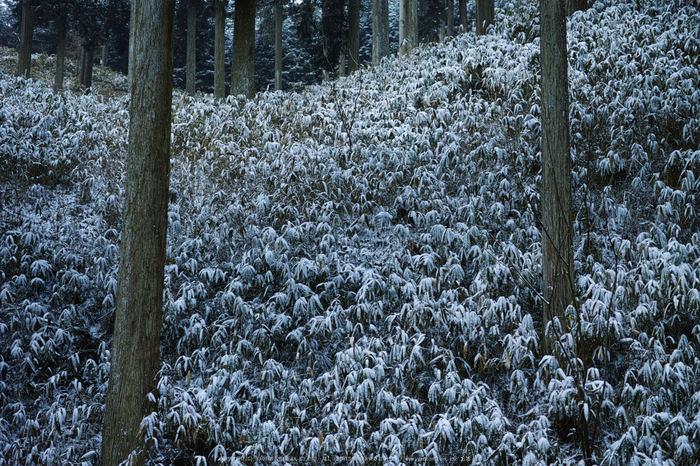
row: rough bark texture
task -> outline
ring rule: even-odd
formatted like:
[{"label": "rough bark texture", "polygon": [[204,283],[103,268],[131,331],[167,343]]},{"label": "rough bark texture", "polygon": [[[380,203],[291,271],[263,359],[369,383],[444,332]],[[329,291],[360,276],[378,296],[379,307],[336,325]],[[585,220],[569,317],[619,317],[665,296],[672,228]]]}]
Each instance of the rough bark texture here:
[{"label": "rough bark texture", "polygon": [[459,8],[460,32],[466,32],[468,27],[467,20],[467,0],[459,0]]},{"label": "rough bark texture", "polygon": [[225,27],[226,9],[227,1],[216,0],[215,11],[215,48],[214,59],[215,63],[214,78],[214,96],[217,98],[225,98],[225,92]]},{"label": "rough bark texture", "polygon": [[255,36],[255,0],[236,0],[235,6],[234,29],[232,62],[231,83],[230,95],[244,95],[248,98],[255,97],[254,64]]},{"label": "rough bark texture", "polygon": [[284,12],[282,0],[276,0],[275,7],[275,86],[275,90],[281,90],[282,88],[283,49],[283,32]]},{"label": "rough bark texture", "polygon": [[482,35],[486,34],[488,27],[493,23],[494,17],[494,0],[476,0],[476,35]]},{"label": "rough bark texture", "polygon": [[54,87],[54,92],[58,92],[63,89],[63,85],[65,73],[65,59],[67,39],[67,24],[64,17],[57,20],[57,42],[56,63]]},{"label": "rough bark texture", "polygon": [[410,50],[418,44],[418,30],[417,26],[418,6],[417,0],[400,0],[399,35],[399,55],[404,55]]},{"label": "rough bark texture", "polygon": [[388,55],[389,51],[389,15],[388,0],[373,0],[372,21],[372,63],[376,65],[380,62],[383,57]]},{"label": "rough bark texture", "polygon": [[[133,53],[130,58],[132,74],[131,89],[129,147],[126,168],[126,179],[123,223],[110,376],[107,394],[101,461],[101,466],[115,466],[143,447],[143,439],[139,434],[140,421],[151,408],[146,396],[156,388],[156,376],[160,366],[160,339],[162,323],[162,300],[165,257],[169,181],[174,23],[175,0],[132,0]],[[134,463],[139,464],[140,459],[137,452]]]},{"label": "rough bark texture", "polygon": [[22,7],[22,15],[20,31],[20,43],[18,57],[18,62],[16,72],[16,76],[30,77],[31,73],[31,58],[34,28],[34,8],[30,6],[27,2],[23,2]]},{"label": "rough bark texture", "polygon": [[449,37],[454,35],[454,18],[455,18],[454,14],[455,10],[454,6],[454,0],[445,0],[446,8],[446,36]]},{"label": "rough bark texture", "polygon": [[[541,22],[541,77],[542,133],[541,147],[542,157],[542,256],[544,311],[544,328],[557,317],[566,331],[565,311],[573,301],[572,219],[571,206],[571,165],[569,151],[567,53],[566,46],[566,19],[564,5],[560,0],[541,0],[540,8]],[[545,334],[544,351],[550,354],[555,350],[556,341]]]},{"label": "rough bark texture", "polygon": [[196,0],[188,0],[187,7],[187,37],[186,78],[186,92],[192,97],[196,91],[196,34],[197,12],[197,7]]},{"label": "rough bark texture", "polygon": [[360,69],[359,60],[360,38],[360,0],[349,0],[348,7],[348,23],[349,27],[348,46],[348,72],[351,73]]}]

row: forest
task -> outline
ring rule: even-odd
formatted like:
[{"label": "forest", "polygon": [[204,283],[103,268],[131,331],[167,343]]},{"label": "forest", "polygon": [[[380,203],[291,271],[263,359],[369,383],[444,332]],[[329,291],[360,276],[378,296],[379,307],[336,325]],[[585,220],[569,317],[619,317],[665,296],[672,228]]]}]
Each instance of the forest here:
[{"label": "forest", "polygon": [[[151,411],[141,420],[145,465],[606,465],[700,465],[700,14],[696,0],[600,0],[567,18],[570,153],[572,188],[574,298],[554,355],[543,348],[542,122],[539,1],[514,0],[498,4],[489,31],[477,35],[473,24],[464,32],[387,56],[347,75],[273,91],[260,87],[254,97],[173,90],[170,178],[160,366]],[[113,339],[130,113],[127,75],[96,65],[90,93],[79,85],[79,61],[67,57],[65,91],[54,92],[55,54],[33,54],[31,78],[15,77],[17,49],[0,48],[0,465],[98,465]]]}]

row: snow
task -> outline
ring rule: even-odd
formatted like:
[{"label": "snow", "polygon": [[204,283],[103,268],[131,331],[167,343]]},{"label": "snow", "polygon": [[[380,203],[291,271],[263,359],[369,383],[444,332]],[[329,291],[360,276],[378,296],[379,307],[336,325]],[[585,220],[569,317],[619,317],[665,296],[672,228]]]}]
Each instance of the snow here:
[{"label": "snow", "polygon": [[[232,464],[256,458],[262,464],[307,464],[329,459],[358,464],[375,459],[389,465],[436,459],[440,464],[516,462],[531,464],[577,464],[589,445],[596,464],[691,464],[700,460],[700,250],[697,194],[700,189],[700,96],[698,17],[695,9],[651,2],[643,9],[624,1],[576,13],[569,23],[572,152],[574,175],[577,301],[568,316],[572,332],[561,336],[563,355],[541,355],[539,188],[540,184],[537,7],[526,1],[503,6],[493,35],[476,38],[471,32],[441,44],[419,47],[403,59],[387,59],[348,78],[294,93],[261,93],[256,99],[174,96],[171,189],[162,347],[156,410],[141,421],[145,436],[153,441],[147,464],[172,464],[178,457],[193,463]],[[0,357],[0,464],[48,462],[98,464],[116,287],[129,97],[52,94],[48,82],[0,75]]]}]

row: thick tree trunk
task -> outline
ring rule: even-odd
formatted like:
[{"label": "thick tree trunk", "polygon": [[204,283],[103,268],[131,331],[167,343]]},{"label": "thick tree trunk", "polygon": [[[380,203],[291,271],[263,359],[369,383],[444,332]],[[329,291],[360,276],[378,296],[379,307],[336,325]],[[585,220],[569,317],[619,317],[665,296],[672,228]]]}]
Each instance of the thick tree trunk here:
[{"label": "thick tree trunk", "polygon": [[231,95],[244,95],[248,98],[255,97],[254,64],[255,38],[255,13],[256,11],[255,0],[236,0],[235,6],[234,29],[231,81]]},{"label": "thick tree trunk", "polygon": [[454,0],[445,0],[446,8],[446,37],[450,37],[454,35],[454,27],[455,29],[454,21],[455,17],[454,15],[455,11],[454,4]]},{"label": "thick tree trunk", "polygon": [[493,24],[494,16],[494,0],[476,0],[476,35],[485,35],[489,26]]},{"label": "thick tree trunk", "polygon": [[348,46],[348,72],[351,73],[360,69],[359,60],[360,38],[360,0],[349,0],[348,7],[348,23],[349,27]]},{"label": "thick tree trunk", "polygon": [[376,65],[380,62],[383,57],[388,55],[389,51],[389,15],[388,0],[373,0],[372,21],[372,63]]},{"label": "thick tree trunk", "polygon": [[277,91],[282,89],[282,79],[283,57],[283,31],[284,13],[282,0],[276,0],[275,5],[275,84],[274,89]]},{"label": "thick tree trunk", "polygon": [[34,28],[34,8],[25,1],[22,5],[22,15],[20,33],[20,43],[18,57],[18,62],[16,72],[16,76],[30,77],[31,73],[31,58]]},{"label": "thick tree trunk", "polygon": [[399,55],[404,55],[410,50],[417,45],[418,41],[417,26],[418,5],[417,0],[400,0],[399,25]]},{"label": "thick tree trunk", "polygon": [[196,89],[196,34],[197,12],[197,7],[196,0],[188,0],[187,7],[187,41],[186,45],[187,49],[186,66],[186,92],[191,96],[195,95]]},{"label": "thick tree trunk", "polygon": [[54,92],[58,92],[63,89],[63,85],[65,73],[65,59],[67,39],[67,25],[64,18],[62,22],[60,19],[57,23],[57,44],[56,63],[54,87]]},{"label": "thick tree trunk", "polygon": [[[564,5],[560,0],[541,0],[540,8],[541,22],[541,86],[542,132],[541,148],[542,158],[542,253],[544,316],[545,328],[557,317],[564,331],[568,328],[564,312],[573,301],[573,269],[572,246],[573,228],[571,206],[571,166],[569,150],[567,49],[566,44],[566,19]],[[555,351],[556,340],[545,333],[544,340],[544,352],[550,354]]]},{"label": "thick tree trunk", "polygon": [[137,452],[135,459],[131,454],[143,449],[143,440],[139,433],[141,420],[151,409],[147,394],[155,392],[157,372],[160,366],[160,341],[162,322],[163,290],[169,190],[171,115],[175,0],[132,0],[133,53],[130,58],[132,65],[129,144],[127,162],[123,224],[111,365],[106,404],[101,461],[102,466],[115,466],[131,456],[135,464],[140,464]]},{"label": "thick tree trunk", "polygon": [[214,80],[214,96],[217,98],[225,98],[225,82],[226,78],[225,71],[225,30],[226,8],[228,0],[216,0],[215,9],[215,48],[214,59],[215,63]]},{"label": "thick tree trunk", "polygon": [[468,28],[467,19],[467,0],[459,0],[459,7],[458,5],[459,12],[460,28],[460,32],[466,32]]}]

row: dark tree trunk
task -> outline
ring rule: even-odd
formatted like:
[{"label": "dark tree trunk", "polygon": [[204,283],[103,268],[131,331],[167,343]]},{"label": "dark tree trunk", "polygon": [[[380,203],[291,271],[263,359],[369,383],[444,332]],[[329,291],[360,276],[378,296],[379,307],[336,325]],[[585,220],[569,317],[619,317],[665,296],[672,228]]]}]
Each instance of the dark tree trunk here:
[{"label": "dark tree trunk", "polygon": [[485,35],[489,26],[493,24],[494,16],[494,0],[476,0],[476,35]]},{"label": "dark tree trunk", "polygon": [[197,12],[197,7],[196,0],[188,0],[187,7],[187,41],[186,45],[187,49],[186,64],[186,92],[191,96],[195,95],[196,89],[196,34]]},{"label": "dark tree trunk", "polygon": [[81,73],[80,78],[80,83],[87,88],[91,88],[93,70],[94,54],[94,47],[83,47],[84,52],[83,56]]},{"label": "dark tree trunk", "polygon": [[349,27],[348,46],[348,72],[350,73],[359,70],[360,29],[360,0],[349,0],[348,7],[348,23]]},{"label": "dark tree trunk", "polygon": [[588,8],[588,0],[565,0],[566,14],[568,16],[574,13],[574,12]]},{"label": "dark tree trunk", "polygon": [[460,28],[460,32],[466,32],[468,27],[467,20],[467,0],[459,0],[459,12]]},{"label": "dark tree trunk", "polygon": [[389,51],[389,15],[388,0],[373,0],[372,21],[372,63],[376,65],[380,62],[383,57],[388,55]]},{"label": "dark tree trunk", "polygon": [[454,0],[445,0],[446,6],[446,37],[450,37],[454,35]]},{"label": "dark tree trunk", "polygon": [[[573,270],[572,247],[573,226],[571,207],[571,166],[569,150],[567,50],[566,45],[566,19],[564,5],[560,0],[541,0],[540,9],[541,23],[541,85],[542,129],[541,151],[542,155],[542,253],[544,316],[545,328],[557,317],[563,330],[567,330],[565,312],[568,306],[573,303]],[[556,340],[546,331],[544,338],[544,352],[550,354],[555,350]]]},{"label": "dark tree trunk", "polygon": [[[133,52],[130,57],[132,75],[131,88],[129,144],[127,161],[123,223],[110,376],[107,393],[101,460],[102,466],[116,466],[144,447],[139,431],[142,418],[153,408],[148,401],[148,395],[156,390],[156,378],[160,365],[160,340],[162,323],[163,289],[169,191],[171,116],[175,0],[132,0]],[[138,454],[133,463],[140,464]]]},{"label": "dark tree trunk", "polygon": [[108,54],[108,48],[107,44],[103,44],[102,46],[101,63],[100,61],[101,66],[105,67],[107,66]]},{"label": "dark tree trunk", "polygon": [[215,9],[215,55],[214,59],[215,63],[214,80],[214,96],[217,98],[225,98],[225,82],[226,78],[225,69],[225,31],[226,9],[228,0],[216,0]]},{"label": "dark tree trunk", "polygon": [[231,83],[231,95],[242,95],[252,99],[255,95],[254,67],[255,35],[255,13],[256,11],[255,0],[236,0],[235,6],[234,29],[232,62]]},{"label": "dark tree trunk", "polygon": [[26,0],[22,5],[22,15],[20,33],[20,43],[18,57],[18,62],[16,72],[16,76],[30,77],[31,73],[31,58],[34,28],[34,9]]},{"label": "dark tree trunk", "polygon": [[284,13],[282,0],[276,0],[275,5],[275,83],[274,90],[282,90],[282,79],[283,57],[283,31]]},{"label": "dark tree trunk", "polygon": [[65,56],[67,40],[67,27],[66,18],[57,18],[57,42],[56,63],[54,87],[54,92],[58,92],[63,89],[63,85],[65,73]]}]

